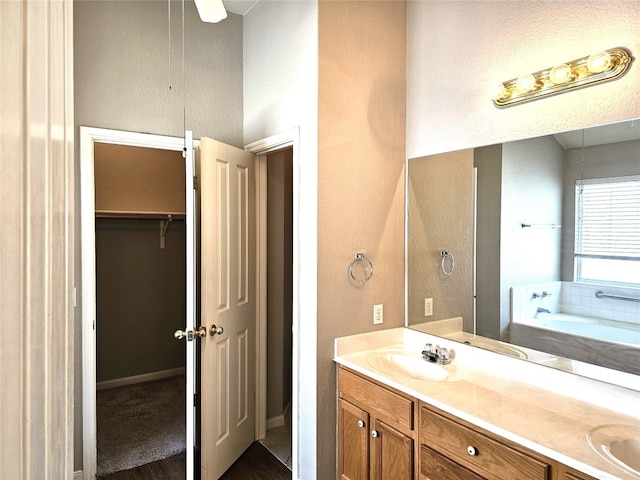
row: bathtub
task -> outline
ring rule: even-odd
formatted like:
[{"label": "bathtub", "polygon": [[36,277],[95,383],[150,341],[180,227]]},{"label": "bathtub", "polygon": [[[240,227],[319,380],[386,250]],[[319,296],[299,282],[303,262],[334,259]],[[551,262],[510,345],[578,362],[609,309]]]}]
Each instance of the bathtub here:
[{"label": "bathtub", "polygon": [[640,375],[640,325],[566,313],[538,313],[537,318],[514,320],[510,325],[511,343],[536,350],[560,356]]},{"label": "bathtub", "polygon": [[564,313],[539,313],[537,319],[532,319],[524,322],[531,326],[572,334],[595,339],[640,346],[640,325],[608,320],[597,318]]}]

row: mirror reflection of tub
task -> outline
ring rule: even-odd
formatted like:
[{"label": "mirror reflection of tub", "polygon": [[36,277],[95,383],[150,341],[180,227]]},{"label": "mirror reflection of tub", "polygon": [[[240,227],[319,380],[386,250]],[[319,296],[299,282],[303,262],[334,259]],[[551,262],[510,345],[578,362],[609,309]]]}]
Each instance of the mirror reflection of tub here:
[{"label": "mirror reflection of tub", "polygon": [[582,336],[589,338],[640,346],[640,326],[626,323],[597,318],[565,313],[550,313],[542,312],[537,318],[530,321],[519,321],[530,326]]},{"label": "mirror reflection of tub", "polygon": [[[599,298],[595,294],[604,287],[596,285],[580,284],[570,282],[550,282],[511,288],[512,318],[510,329],[511,341],[529,348],[546,351],[556,355],[574,358],[583,362],[598,363],[607,362],[607,367],[640,374],[640,303],[612,298]],[[632,299],[639,297],[637,289],[618,289],[611,292]]]}]

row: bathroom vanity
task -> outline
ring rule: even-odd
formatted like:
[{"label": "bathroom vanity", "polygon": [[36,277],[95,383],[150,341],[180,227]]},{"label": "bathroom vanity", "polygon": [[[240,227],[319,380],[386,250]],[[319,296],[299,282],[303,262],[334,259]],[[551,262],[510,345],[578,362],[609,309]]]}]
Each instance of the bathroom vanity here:
[{"label": "bathroom vanity", "polygon": [[[399,328],[337,339],[334,359],[338,365],[338,479],[447,480],[455,479],[472,480],[576,480],[639,479],[640,475],[634,472],[633,455],[626,457],[640,441],[640,392],[615,386],[511,358],[407,329]],[[450,349],[453,362],[447,366],[425,361],[420,352],[426,342]],[[605,435],[597,433],[608,428]]]}]

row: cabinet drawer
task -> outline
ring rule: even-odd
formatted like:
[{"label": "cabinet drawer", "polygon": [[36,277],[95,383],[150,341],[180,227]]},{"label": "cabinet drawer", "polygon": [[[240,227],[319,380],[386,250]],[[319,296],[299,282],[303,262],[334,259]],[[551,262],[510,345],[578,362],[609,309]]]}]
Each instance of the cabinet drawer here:
[{"label": "cabinet drawer", "polygon": [[508,480],[516,479],[539,480],[548,480],[550,476],[550,468],[549,464],[473,430],[422,406],[420,414],[420,433],[421,443],[462,465],[488,478]]},{"label": "cabinet drawer", "polygon": [[557,469],[558,473],[555,478],[558,480],[598,480],[593,477],[576,471],[564,465],[559,464]]},{"label": "cabinet drawer", "polygon": [[420,467],[421,479],[430,480],[484,480],[482,477],[454,462],[448,458],[439,454],[426,446],[422,445],[420,452]]},{"label": "cabinet drawer", "polygon": [[378,418],[385,419],[393,424],[399,425],[413,430],[413,423],[414,401],[375,384],[365,379],[342,368],[338,370],[338,384],[339,396],[350,401],[367,410],[369,413]]}]

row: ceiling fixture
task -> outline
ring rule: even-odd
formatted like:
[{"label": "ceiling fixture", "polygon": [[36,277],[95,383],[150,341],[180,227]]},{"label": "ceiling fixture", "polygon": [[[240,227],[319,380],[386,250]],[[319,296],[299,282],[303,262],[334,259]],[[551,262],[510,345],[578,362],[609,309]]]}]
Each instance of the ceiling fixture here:
[{"label": "ceiling fixture", "polygon": [[629,51],[623,48],[613,48],[543,70],[503,82],[497,86],[492,96],[493,103],[498,109],[534,100],[548,96],[613,80],[619,78],[627,71],[633,60]]},{"label": "ceiling fixture", "polygon": [[222,0],[194,0],[200,17],[203,22],[212,23],[217,23],[227,18],[227,13]]}]

